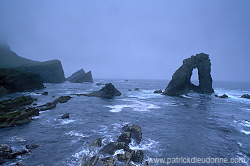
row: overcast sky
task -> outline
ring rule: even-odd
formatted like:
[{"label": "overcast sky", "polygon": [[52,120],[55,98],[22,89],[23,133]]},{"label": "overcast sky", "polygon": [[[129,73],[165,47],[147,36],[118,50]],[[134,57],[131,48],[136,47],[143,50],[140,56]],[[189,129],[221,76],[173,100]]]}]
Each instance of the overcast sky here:
[{"label": "overcast sky", "polygon": [[43,61],[55,59],[61,60],[67,77],[81,67],[86,71],[91,70],[94,78],[150,79],[160,79],[169,80],[177,68],[182,64],[182,60],[200,52],[209,53],[212,64],[212,76],[214,80],[250,81],[249,67],[250,59],[250,0],[245,0],[0,0],[0,31],[1,37],[5,37],[12,50],[21,56],[34,60]]}]

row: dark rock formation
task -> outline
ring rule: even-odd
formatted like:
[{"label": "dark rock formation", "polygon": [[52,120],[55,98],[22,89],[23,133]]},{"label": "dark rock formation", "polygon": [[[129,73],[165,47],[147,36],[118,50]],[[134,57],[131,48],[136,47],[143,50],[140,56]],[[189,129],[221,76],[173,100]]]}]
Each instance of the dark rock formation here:
[{"label": "dark rock formation", "polygon": [[42,95],[48,95],[48,92],[43,92]]},{"label": "dark rock formation", "polygon": [[19,156],[22,155],[28,154],[31,152],[28,150],[23,150],[17,151],[13,151],[9,145],[5,144],[0,144],[0,162],[3,163],[9,160],[10,159],[14,159]]},{"label": "dark rock formation", "polygon": [[64,115],[59,118],[61,119],[65,119],[69,118],[69,115],[71,114],[68,113],[64,114]]},{"label": "dark rock formation", "polygon": [[[191,90],[192,90],[199,93],[213,93],[214,91],[212,87],[212,78],[210,72],[211,74],[211,63],[209,57],[209,55],[202,53],[201,53],[191,57],[184,60],[182,66],[173,74],[172,79],[163,93],[165,95],[176,96],[181,95],[187,93]],[[191,83],[190,79],[191,79],[193,69],[194,69],[196,68],[198,69],[199,81],[199,86],[197,86]]]},{"label": "dark rock formation", "polygon": [[103,147],[103,149],[101,149],[100,153],[113,154],[114,154],[116,150],[123,149],[124,151],[128,151],[130,150],[128,145],[126,143],[122,142],[112,142]]},{"label": "dark rock formation", "polygon": [[89,82],[93,82],[92,74],[91,71],[90,71],[86,73],[85,72],[83,69],[81,69],[79,70],[71,75],[71,76],[67,78],[67,81],[70,81],[72,83],[78,83]]},{"label": "dark rock formation", "polygon": [[4,87],[5,88],[1,91],[4,91],[4,89],[9,92],[15,92],[28,90],[32,90],[44,88],[43,83],[43,79],[39,74],[31,73],[26,73],[18,71],[7,69],[0,69],[0,86]]},{"label": "dark rock formation", "polygon": [[32,149],[40,147],[40,145],[32,144],[27,145],[25,146],[27,150],[28,149]]},{"label": "dark rock formation", "polygon": [[154,93],[162,93],[162,90],[155,90]]},{"label": "dark rock formation", "polygon": [[134,124],[130,126],[127,125],[122,128],[125,132],[130,132],[131,134],[131,138],[135,140],[138,145],[141,141],[142,137],[142,131],[140,126]]},{"label": "dark rock formation", "polygon": [[86,157],[83,157],[82,160],[81,166],[95,166],[99,160],[99,156],[94,156],[88,161]]},{"label": "dark rock formation", "polygon": [[102,138],[97,138],[97,139],[92,142],[91,142],[89,146],[91,147],[92,146],[101,147],[102,145]]},{"label": "dark rock formation", "polygon": [[48,110],[55,108],[58,103],[65,103],[73,97],[67,96],[60,96],[60,97],[51,102],[45,104],[37,107],[39,110],[39,111],[43,111]]},{"label": "dark rock formation", "polygon": [[2,127],[6,127],[18,125],[26,123],[31,121],[31,117],[39,115],[39,110],[36,108],[26,108],[27,105],[29,105],[37,99],[34,99],[29,96],[23,96],[15,99],[13,99],[2,101],[0,103],[0,128]]},{"label": "dark rock formation", "polygon": [[118,161],[125,162],[127,164],[131,161],[132,155],[132,153],[126,151],[124,154],[117,154],[117,157]]},{"label": "dark rock formation", "polygon": [[132,153],[132,157],[131,160],[137,163],[142,163],[142,162],[144,158],[144,152],[141,150],[137,150],[136,152]]},{"label": "dark rock formation", "polygon": [[240,97],[243,98],[250,99],[250,95],[248,94],[244,94]]},{"label": "dark rock formation", "polygon": [[105,84],[105,85],[101,90],[93,92],[89,94],[85,94],[85,96],[91,96],[100,97],[107,98],[111,98],[115,96],[120,96],[121,94],[114,86],[113,84],[109,83],[107,84]]},{"label": "dark rock formation", "polygon": [[123,133],[118,137],[117,141],[119,142],[123,142],[127,144],[129,144],[131,141],[131,133],[129,132],[125,132]]},{"label": "dark rock formation", "polygon": [[53,60],[44,62],[40,62],[27,59],[19,56],[15,53],[5,44],[0,44],[0,68],[8,68],[24,72],[28,72],[40,74],[42,78],[43,78],[45,83],[61,83],[65,81],[64,72],[60,61],[58,60]]},{"label": "dark rock formation", "polygon": [[102,158],[101,160],[104,166],[115,166],[115,160],[113,156],[109,156],[111,157]]},{"label": "dark rock formation", "polygon": [[139,88],[135,88],[134,91],[139,91],[140,89]]},{"label": "dark rock formation", "polygon": [[224,94],[220,96],[218,95],[214,95],[215,97],[222,98],[228,98],[228,95]]}]

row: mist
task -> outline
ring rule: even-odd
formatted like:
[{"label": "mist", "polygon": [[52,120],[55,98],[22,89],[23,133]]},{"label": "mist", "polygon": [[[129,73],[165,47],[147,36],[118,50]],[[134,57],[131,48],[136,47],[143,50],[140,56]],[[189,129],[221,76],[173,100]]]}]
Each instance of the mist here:
[{"label": "mist", "polygon": [[159,0],[155,1],[149,0],[97,0],[93,1],[89,0],[82,1],[78,0],[71,1],[63,0],[0,0],[0,41],[6,40],[11,49],[19,55],[33,60],[44,61],[55,59],[61,60],[66,77],[81,68],[87,71],[91,70],[94,78],[115,79],[158,79],[169,80],[174,72],[180,67],[183,59],[202,52],[210,55],[212,66],[212,76],[215,81],[250,81],[249,70],[250,54],[250,1],[246,0]]}]

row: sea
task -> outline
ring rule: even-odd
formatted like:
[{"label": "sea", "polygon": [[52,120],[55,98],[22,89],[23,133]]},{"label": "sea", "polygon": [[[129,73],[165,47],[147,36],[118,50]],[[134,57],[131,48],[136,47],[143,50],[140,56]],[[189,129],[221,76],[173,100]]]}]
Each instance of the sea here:
[{"label": "sea", "polygon": [[[143,165],[147,161],[152,165],[172,165],[177,166],[208,165],[212,166],[230,165],[249,166],[250,150],[250,99],[239,98],[244,94],[250,94],[250,83],[244,82],[214,82],[213,86],[215,93],[210,95],[191,92],[185,95],[178,97],[165,96],[160,94],[152,93],[156,90],[164,90],[168,83],[166,80],[103,80],[99,79],[92,83],[71,83],[67,82],[59,84],[45,84],[46,88],[32,92],[27,92],[17,93],[0,98],[0,100],[12,98],[23,95],[30,95],[38,100],[34,103],[41,105],[55,100],[57,97],[69,95],[73,97],[66,103],[58,104],[55,109],[40,112],[40,115],[33,118],[32,122],[19,126],[0,129],[0,144],[8,144],[15,150],[19,150],[24,149],[26,144],[37,144],[41,146],[33,150],[30,155],[25,155],[21,156],[2,165],[5,166],[19,162],[27,166],[81,166],[81,161],[83,156],[95,156],[101,148],[90,148],[88,144],[97,138],[103,138],[104,145],[117,140],[117,138],[122,132],[121,128],[126,125],[136,124],[142,127],[142,141],[138,146],[134,141],[130,145],[131,149],[144,151],[144,161],[142,164],[134,163],[137,165]],[[109,99],[96,97],[78,96],[71,94],[80,94],[87,93],[101,89],[103,87],[95,83],[112,83],[123,95]],[[70,119],[59,119],[64,113],[70,113]],[[214,96],[216,94],[220,95],[227,94],[229,98],[218,98]],[[202,159],[208,163],[194,163]],[[47,91],[49,95],[41,95],[43,91]],[[245,163],[237,162],[244,159]],[[117,163],[117,165],[126,165],[123,163]],[[135,87],[140,89],[134,92]],[[224,162],[217,159],[224,159]]]}]

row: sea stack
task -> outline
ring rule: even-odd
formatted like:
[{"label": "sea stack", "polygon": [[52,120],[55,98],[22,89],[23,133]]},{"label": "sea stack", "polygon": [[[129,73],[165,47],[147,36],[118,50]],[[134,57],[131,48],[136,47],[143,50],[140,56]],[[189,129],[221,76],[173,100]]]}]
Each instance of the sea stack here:
[{"label": "sea stack", "polygon": [[[181,67],[173,74],[172,79],[165,90],[162,94],[172,96],[178,96],[187,93],[191,90],[192,90],[199,93],[213,93],[214,91],[212,87],[211,67],[211,63],[208,54],[201,53],[183,60],[183,63]],[[194,69],[197,68],[198,70],[199,86],[197,86],[191,83],[191,78],[193,69]]]},{"label": "sea stack", "polygon": [[83,69],[81,69],[79,70],[71,75],[71,76],[67,78],[67,81],[70,81],[72,83],[78,83],[89,82],[93,82],[92,74],[91,71],[90,71],[86,73],[85,72]]},{"label": "sea stack", "polygon": [[91,96],[100,97],[107,98],[111,98],[115,96],[120,96],[121,94],[121,92],[116,89],[113,84],[109,83],[107,83],[103,88],[98,91],[95,91],[89,94],[85,94],[85,96]]}]

